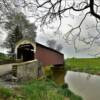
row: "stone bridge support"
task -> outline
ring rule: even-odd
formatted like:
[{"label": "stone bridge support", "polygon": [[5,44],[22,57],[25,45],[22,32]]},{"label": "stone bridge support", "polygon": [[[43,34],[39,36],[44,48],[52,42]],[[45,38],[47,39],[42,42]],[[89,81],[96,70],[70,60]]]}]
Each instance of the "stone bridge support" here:
[{"label": "stone bridge support", "polygon": [[26,81],[28,80],[35,79],[44,75],[41,64],[40,63],[38,60],[33,60],[31,61],[24,62],[20,63],[17,63],[12,66],[12,75],[17,78],[17,80],[22,81],[25,80],[23,81],[27,80]]}]

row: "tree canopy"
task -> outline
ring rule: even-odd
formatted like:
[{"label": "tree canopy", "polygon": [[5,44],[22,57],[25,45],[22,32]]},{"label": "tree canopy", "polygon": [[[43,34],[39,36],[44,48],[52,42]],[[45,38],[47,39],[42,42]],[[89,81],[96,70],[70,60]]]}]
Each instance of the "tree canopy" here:
[{"label": "tree canopy", "polygon": [[21,13],[13,13],[8,15],[10,16],[7,16],[8,20],[5,24],[5,28],[8,32],[8,34],[6,40],[4,42],[3,46],[9,49],[10,49],[9,52],[10,54],[14,54],[16,43],[20,40],[24,38],[25,39],[26,38],[27,39],[31,39],[29,40],[35,41],[36,35],[36,28],[37,28],[34,23],[30,23],[26,18],[26,17],[23,13],[19,12]]},{"label": "tree canopy", "polygon": [[30,23],[29,20],[28,21],[26,17],[23,13],[19,12],[21,13],[16,12],[16,13],[9,14],[7,17],[8,18],[8,22],[5,23],[5,28],[9,31],[10,30],[11,31],[16,30],[14,29],[18,26],[21,33],[22,33],[23,37],[24,38],[28,38],[33,41],[35,41],[36,35],[36,30],[37,28],[34,23]]},{"label": "tree canopy", "polygon": [[16,25],[15,30],[9,32],[9,33],[5,41],[4,42],[4,46],[10,49],[9,52],[10,55],[13,56],[14,56],[15,47],[17,42],[23,38],[22,34],[19,27],[17,26]]}]

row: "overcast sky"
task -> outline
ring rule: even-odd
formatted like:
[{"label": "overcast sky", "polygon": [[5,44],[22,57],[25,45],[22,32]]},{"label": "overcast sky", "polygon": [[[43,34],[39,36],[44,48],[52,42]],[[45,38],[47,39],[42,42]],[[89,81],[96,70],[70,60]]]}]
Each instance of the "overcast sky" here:
[{"label": "overcast sky", "polygon": [[[70,18],[72,17],[66,19],[65,17],[62,21],[62,24],[60,28],[60,32],[63,34],[55,34],[54,31],[58,28],[56,28],[58,24],[56,23],[54,24],[55,28],[54,27],[50,29],[48,27],[48,30],[45,26],[44,30],[45,28],[45,33],[38,29],[37,34],[37,41],[44,44],[45,45],[47,45],[46,42],[48,39],[53,39],[57,40],[57,42],[63,45],[63,50],[61,52],[65,54],[65,58],[74,57],[79,57],[83,58],[90,57],[95,57],[94,55],[98,53],[99,53],[100,49],[100,47],[94,44],[90,47],[92,48],[89,48],[89,45],[82,43],[84,42],[78,41],[77,42],[77,48],[79,49],[77,53],[75,50],[74,45],[73,43],[70,44],[66,43],[66,42],[63,37],[64,33],[65,35],[66,33],[69,29],[68,23],[69,24],[77,25],[80,20],[81,20],[82,16],[79,16],[73,19],[74,18]],[[94,28],[95,24],[95,19],[91,17],[92,18],[88,17],[87,18],[83,24],[82,27],[82,36],[80,37],[84,38],[82,37],[87,37],[88,33],[92,35],[93,36],[94,36],[99,33],[96,32],[95,26]],[[90,30],[89,28],[90,26]]]},{"label": "overcast sky", "polygon": [[[61,52],[65,54],[65,58],[74,57],[82,57],[80,58],[86,57],[84,58],[89,57],[95,57],[92,55],[99,53],[100,49],[100,47],[94,44],[92,46],[90,49],[86,49],[88,48],[88,45],[85,44],[80,41],[76,41],[78,42],[76,43],[78,50],[79,48],[78,52],[75,52],[74,44],[72,43],[70,44],[66,43],[66,42],[63,37],[65,33],[66,34],[69,31],[71,27],[68,25],[77,26],[83,17],[85,15],[82,13],[78,13],[72,12],[74,16],[70,15],[72,16],[67,17],[62,19],[62,23],[60,29],[59,29],[61,34],[55,34],[55,30],[56,31],[59,24],[59,21],[58,20],[54,23],[50,25],[50,28],[44,27],[45,32],[42,31],[38,24],[37,25],[38,29],[37,32],[37,36],[36,41],[47,46],[46,41],[49,39],[54,39],[63,46],[63,48]],[[87,37],[88,34],[91,34],[91,36],[94,36],[98,34],[96,31],[95,26],[95,20],[94,18],[89,16],[89,17],[87,16],[86,20],[84,22],[81,27],[82,27],[82,32],[81,37],[83,38]],[[1,45],[4,40],[6,36],[6,32],[2,31],[2,29],[0,29],[0,31],[2,34],[0,36],[0,43]],[[0,48],[1,53],[2,52],[6,52],[7,50],[4,48]],[[30,22],[34,22],[34,17],[29,17]],[[29,15],[30,13],[26,11],[26,15]],[[77,35],[77,32],[74,34]],[[19,7],[17,10],[20,9]],[[99,42],[98,43],[99,45]]]},{"label": "overcast sky", "polygon": [[[66,18],[62,20],[62,24],[60,28],[60,32],[57,32],[62,34],[58,34],[54,33],[58,26],[57,27],[58,23],[59,22],[54,23],[53,27],[49,28],[45,27],[44,26],[45,32],[42,31],[40,26],[39,28],[38,26],[37,35],[36,41],[47,46],[47,40],[51,39],[55,39],[57,42],[57,43],[62,45],[63,47],[62,51],[60,52],[64,53],[65,58],[74,57],[79,57],[83,58],[86,57],[84,58],[89,57],[95,57],[92,55],[98,53],[100,48],[96,46],[94,46],[90,49],[85,49],[86,45],[82,44],[84,43],[78,42],[77,44],[79,49],[81,49],[80,51],[76,52],[75,53],[75,49],[73,43],[71,44],[66,43],[66,42],[63,37],[69,29],[68,23],[69,24],[73,23],[71,24],[75,25],[74,24],[76,25],[77,24],[77,20],[79,20],[80,17],[81,20],[80,16],[79,18],[76,17],[75,19],[70,18],[66,19]],[[84,30],[83,32],[84,32],[83,36],[87,35],[84,33],[86,32],[84,28],[84,26],[88,25],[88,23],[90,27],[94,26],[95,25],[95,21],[94,23],[93,20],[89,18],[87,21],[87,23],[86,23],[82,26]],[[1,36],[1,40],[0,44],[2,44],[2,40],[3,42],[6,36],[6,33],[4,31],[0,31],[2,32]],[[0,50],[2,52],[6,53],[7,51],[7,49],[1,47]],[[91,34],[97,33],[95,31],[95,28],[91,29],[93,30],[88,30],[92,33]],[[28,19],[30,20],[30,22],[34,22],[34,18]]]}]

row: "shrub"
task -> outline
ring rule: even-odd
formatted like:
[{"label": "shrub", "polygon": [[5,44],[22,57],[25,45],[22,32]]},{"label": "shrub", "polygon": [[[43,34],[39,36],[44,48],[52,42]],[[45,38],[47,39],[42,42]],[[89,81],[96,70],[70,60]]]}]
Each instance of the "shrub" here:
[{"label": "shrub", "polygon": [[47,65],[49,66],[44,67],[44,72],[46,77],[52,79],[53,73],[51,67],[54,67],[51,65]]}]

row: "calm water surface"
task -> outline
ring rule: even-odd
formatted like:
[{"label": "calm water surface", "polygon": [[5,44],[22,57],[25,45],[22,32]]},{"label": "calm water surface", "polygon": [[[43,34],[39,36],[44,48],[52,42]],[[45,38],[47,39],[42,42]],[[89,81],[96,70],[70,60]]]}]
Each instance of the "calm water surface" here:
[{"label": "calm water surface", "polygon": [[94,75],[89,74],[85,73],[78,72],[68,71],[65,76],[65,83],[67,83],[69,87],[70,90],[77,95],[81,96],[83,99],[84,100],[100,100],[100,76]]}]

